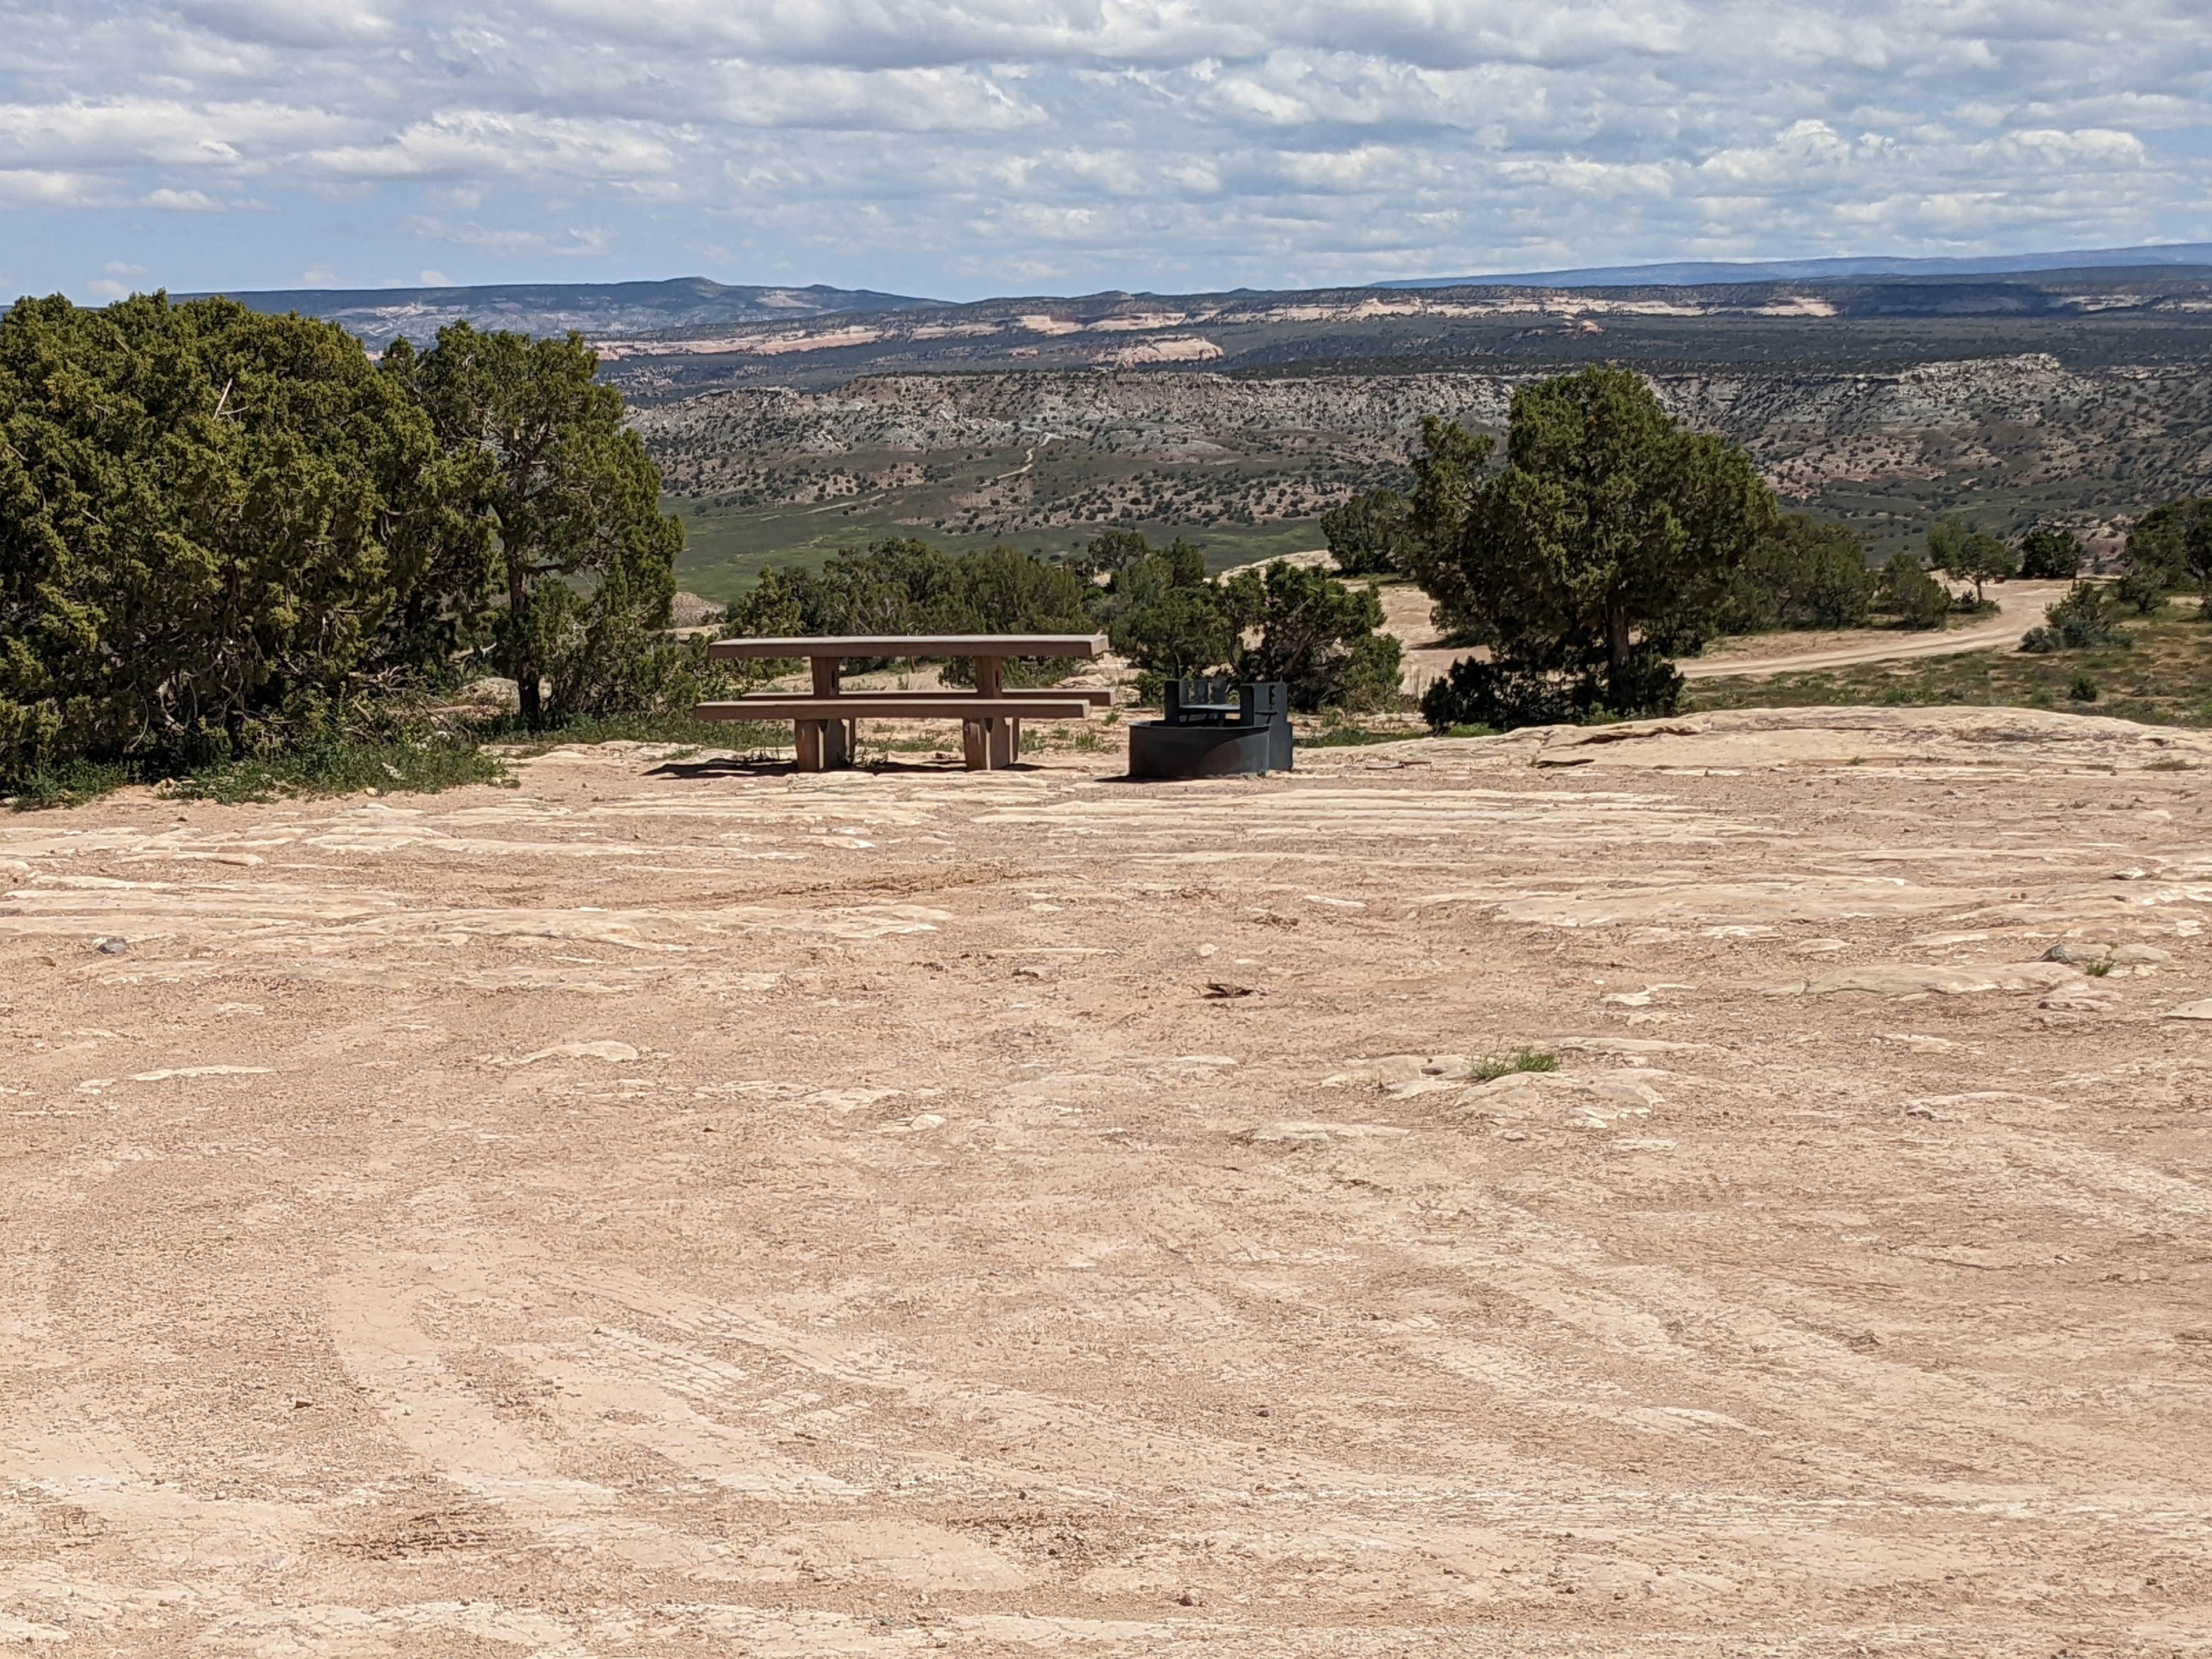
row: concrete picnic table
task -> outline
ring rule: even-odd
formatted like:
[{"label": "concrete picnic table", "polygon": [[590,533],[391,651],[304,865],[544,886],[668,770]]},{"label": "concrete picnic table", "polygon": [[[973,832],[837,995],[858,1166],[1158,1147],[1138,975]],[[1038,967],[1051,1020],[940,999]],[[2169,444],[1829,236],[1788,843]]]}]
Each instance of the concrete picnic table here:
[{"label": "concrete picnic table", "polygon": [[[817,771],[848,764],[856,746],[855,724],[860,718],[946,718],[963,721],[964,761],[969,770],[1003,769],[1019,757],[1022,719],[1084,719],[1091,708],[1110,704],[1110,690],[1045,688],[1009,692],[1003,686],[1004,665],[1009,658],[1097,658],[1108,648],[1107,636],[1095,634],[792,636],[722,640],[708,646],[714,660],[807,659],[811,667],[812,695],[766,693],[696,705],[694,717],[704,720],[793,720],[795,728],[799,770]],[[971,658],[975,685],[974,691],[842,691],[840,672],[846,658]]]}]

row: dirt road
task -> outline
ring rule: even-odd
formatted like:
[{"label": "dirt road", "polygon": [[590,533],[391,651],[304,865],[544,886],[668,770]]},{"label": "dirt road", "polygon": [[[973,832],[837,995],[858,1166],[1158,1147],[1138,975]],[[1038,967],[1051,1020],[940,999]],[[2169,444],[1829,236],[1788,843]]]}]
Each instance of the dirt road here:
[{"label": "dirt road", "polygon": [[1686,679],[1808,672],[1872,663],[2016,648],[2023,634],[2043,622],[2050,609],[2071,586],[2066,582],[2012,581],[1996,585],[1987,591],[1998,607],[1994,615],[1958,629],[1925,633],[1862,629],[1822,636],[1820,643],[1808,646],[1803,635],[1761,635],[1727,643],[1737,648],[1681,660],[1677,665]]},{"label": "dirt road", "polygon": [[[2068,583],[2016,581],[1997,585],[1989,591],[1999,607],[1995,614],[1965,627],[1938,632],[1918,633],[1885,629],[1843,630],[1817,635],[1778,633],[1724,640],[1702,658],[1680,659],[1677,665],[1686,679],[1808,672],[1861,664],[2015,648],[2022,634],[2042,622],[2050,607],[2069,590]],[[1385,630],[1395,634],[1405,647],[1403,683],[1407,692],[1416,694],[1467,652],[1434,644],[1429,599],[1417,588],[1400,583],[1381,590],[1386,614]]]},{"label": "dirt road", "polygon": [[[988,776],[923,769],[807,777],[610,745],[529,763],[519,789],[277,806],[180,805],[143,795],[0,823],[0,1638],[27,1651],[130,1656],[1146,1656],[2181,1654],[2212,1646],[2212,803],[2197,777],[2212,738],[2021,711],[1796,710],[1316,753],[1280,778],[1141,788],[1060,763]],[[1559,1065],[1485,1081],[1474,1060],[1528,1047]]]}]

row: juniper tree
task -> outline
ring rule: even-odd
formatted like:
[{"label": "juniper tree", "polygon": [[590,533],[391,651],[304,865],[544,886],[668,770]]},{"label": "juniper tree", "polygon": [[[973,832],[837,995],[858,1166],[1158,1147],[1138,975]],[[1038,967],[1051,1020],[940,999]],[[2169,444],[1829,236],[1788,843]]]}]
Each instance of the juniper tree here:
[{"label": "juniper tree", "polygon": [[[1455,714],[1443,693],[1432,720],[1517,718],[1515,708],[1608,708],[1617,713],[1662,712],[1674,706],[1681,683],[1668,658],[1699,646],[1722,601],[1726,579],[1775,523],[1775,501],[1745,452],[1725,440],[1680,428],[1639,374],[1601,368],[1524,386],[1513,398],[1503,471],[1475,483],[1487,444],[1453,428],[1427,432],[1431,453],[1443,457],[1419,510],[1432,538],[1424,585],[1437,601],[1437,620],[1462,641],[1490,647],[1493,660],[1469,668],[1463,690],[1491,715]],[[1559,676],[1577,688],[1560,702]]]},{"label": "juniper tree", "polygon": [[625,426],[622,393],[597,380],[597,356],[580,334],[541,339],[454,324],[441,330],[432,348],[417,353],[403,339],[386,352],[381,370],[426,411],[442,446],[470,471],[466,505],[491,540],[496,616],[494,665],[517,681],[523,718],[533,726],[552,715],[612,708],[639,698],[661,663],[654,648],[675,592],[672,562],[684,544],[682,521],[659,510],[660,477],[638,435]]}]

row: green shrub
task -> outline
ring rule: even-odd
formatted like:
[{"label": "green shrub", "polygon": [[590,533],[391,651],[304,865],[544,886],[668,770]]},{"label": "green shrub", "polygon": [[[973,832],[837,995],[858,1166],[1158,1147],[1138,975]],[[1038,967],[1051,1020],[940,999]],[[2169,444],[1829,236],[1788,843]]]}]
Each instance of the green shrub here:
[{"label": "green shrub", "polygon": [[459,321],[441,330],[427,351],[396,340],[380,362],[379,375],[427,415],[455,474],[442,507],[463,549],[489,548],[489,593],[479,590],[476,603],[489,605],[490,663],[518,684],[522,716],[528,724],[636,706],[672,684],[673,653],[663,639],[675,590],[672,562],[684,544],[682,521],[659,510],[661,477],[637,434],[626,425],[623,395],[598,378],[598,356],[580,335],[538,339],[518,332],[483,332]]},{"label": "green shrub", "polygon": [[[393,526],[442,510],[434,493],[450,482],[431,425],[342,329],[297,317],[269,318],[221,299],[172,304],[158,295],[91,312],[59,299],[19,301],[0,321],[0,779],[21,779],[82,759],[172,768],[286,742],[309,702],[334,703],[434,659],[436,641],[410,634]],[[480,573],[474,544],[459,556],[465,586]],[[441,570],[437,548],[413,548],[416,563]]]},{"label": "green shrub", "polygon": [[1237,634],[1257,631],[1257,643],[1239,652],[1234,671],[1238,680],[1285,682],[1293,709],[1311,713],[1327,706],[1369,710],[1386,705],[1398,696],[1401,650],[1395,637],[1378,631],[1384,619],[1380,600],[1373,587],[1352,588],[1319,569],[1279,561],[1236,574],[1223,587],[1224,602]]},{"label": "green shrub", "polygon": [[1787,514],[1749,550],[1743,562],[1729,574],[1714,626],[1717,633],[1753,633],[1780,629],[1850,628],[1866,625],[1873,603],[1876,580],[1859,536],[1847,527],[1802,514]]},{"label": "green shrub", "polygon": [[[1525,385],[1514,393],[1503,469],[1486,473],[1494,441],[1433,418],[1423,422],[1424,455],[1415,460],[1416,577],[1434,602],[1433,618],[1458,641],[1488,647],[1490,662],[1463,661],[1424,696],[1423,714],[1439,730],[1466,724],[1500,726],[1668,711],[1677,706],[1681,682],[1668,659],[1696,650],[1725,611],[1734,575],[1778,532],[1776,501],[1746,451],[1715,435],[1684,430],[1635,371],[1608,367]],[[1762,609],[1775,610],[1773,599],[1754,583]]]},{"label": "green shrub", "polygon": [[1467,658],[1454,663],[1445,676],[1429,684],[1420,700],[1420,713],[1431,731],[1442,733],[1465,727],[1503,732],[1525,726],[1579,723],[1599,705],[1594,684],[1585,678]]},{"label": "green shrub", "polygon": [[1558,1056],[1553,1053],[1525,1046],[1511,1055],[1485,1057],[1475,1063],[1469,1072],[1469,1080],[1479,1084],[1511,1074],[1528,1073],[1543,1073],[1556,1072],[1559,1065]]},{"label": "green shrub", "polygon": [[2121,603],[2133,608],[2140,616],[2154,615],[2165,602],[2170,586],[2160,574],[2154,568],[2132,566],[2121,573],[2113,585],[2115,598]]},{"label": "green shrub", "polygon": [[2039,526],[2029,532],[2021,540],[2019,550],[2019,574],[2027,580],[2071,580],[2075,576],[2085,553],[2081,539],[2071,532],[2058,527]]},{"label": "green shrub", "polygon": [[[1066,560],[1069,568],[1087,581],[1110,576],[1153,551],[1141,532],[1118,529],[1106,531],[1093,538],[1083,552]],[[1188,545],[1178,539],[1177,546]]]},{"label": "green shrub", "polygon": [[[842,550],[817,571],[767,569],[746,597],[727,609],[724,637],[764,637],[844,635],[1088,632],[1093,624],[1086,606],[1092,591],[1074,568],[1014,549],[996,546],[955,557],[913,538],[890,538],[859,550]],[[1011,661],[1005,667],[1008,685],[1050,684],[1073,671],[1065,659],[1031,663]],[[972,662],[952,659],[944,671],[949,684],[970,684]],[[854,672],[886,665],[885,662],[856,659],[847,665]],[[784,665],[772,663],[754,669],[754,678],[782,672]]]},{"label": "green shrub", "polygon": [[1104,592],[1093,599],[1093,615],[1106,626],[1115,649],[1140,671],[1140,697],[1155,697],[1164,680],[1203,675],[1230,662],[1237,648],[1236,630],[1221,587],[1208,576],[1198,549],[1182,539],[1156,552],[1134,536],[1135,553],[1115,570]]},{"label": "green shrub", "polygon": [[1608,664],[1574,670],[1549,670],[1463,658],[1425,691],[1420,704],[1422,715],[1433,732],[1448,732],[1461,727],[1501,731],[1531,726],[1577,724],[1607,717],[1638,718],[1670,714],[1678,710],[1685,681],[1671,660],[1656,648],[1639,646],[1631,652],[1628,662],[1617,671]]},{"label": "green shrub", "polygon": [[2125,647],[2133,643],[2118,625],[2119,602],[2107,584],[2077,580],[2066,597],[2051,608],[2044,624],[2028,631],[2022,638],[2021,648],[2028,653],[2046,653],[2116,644]]},{"label": "green shrub", "polygon": [[1942,627],[1952,609],[1951,595],[1912,555],[1898,553],[1882,567],[1877,583],[1876,608],[1895,617],[1902,627],[1913,629],[1930,629]]},{"label": "green shrub", "polygon": [[1401,573],[1409,568],[1408,545],[1413,533],[1411,501],[1397,490],[1377,489],[1361,494],[1322,515],[1320,527],[1340,573],[1346,575],[1382,575]]},{"label": "green shrub", "polygon": [[2080,702],[2092,702],[2097,701],[2100,694],[2098,682],[2087,673],[2075,676],[2069,687],[2068,695],[2070,700]]},{"label": "green shrub", "polygon": [[1218,587],[1210,582],[1196,586],[1170,587],[1116,621],[1109,633],[1115,649],[1142,672],[1175,678],[1199,676],[1228,662],[1235,652],[1236,635]]},{"label": "green shrub", "polygon": [[[996,633],[1087,633],[1092,626],[1086,607],[1088,585],[1068,567],[1001,545],[967,554],[954,560],[944,601],[945,621],[933,624],[933,631]],[[1005,680],[1014,685],[1052,684],[1064,678],[1081,666],[1074,659],[1048,659],[1031,661],[1011,661],[1005,665]],[[947,684],[973,684],[974,659],[957,658],[945,664],[942,675]]]},{"label": "green shrub", "polygon": [[2019,556],[1999,538],[1954,520],[1937,520],[1928,531],[1926,545],[1929,563],[1955,580],[1972,583],[1978,608],[1984,601],[1984,586],[1990,580],[2002,580],[2018,573]]},{"label": "green shrub", "polygon": [[2212,498],[2188,498],[2165,503],[2149,511],[2130,528],[2124,550],[2124,569],[2118,585],[2120,599],[2144,616],[2154,613],[2170,593],[2184,586],[2191,574],[2191,542],[2203,540],[2212,526]]}]

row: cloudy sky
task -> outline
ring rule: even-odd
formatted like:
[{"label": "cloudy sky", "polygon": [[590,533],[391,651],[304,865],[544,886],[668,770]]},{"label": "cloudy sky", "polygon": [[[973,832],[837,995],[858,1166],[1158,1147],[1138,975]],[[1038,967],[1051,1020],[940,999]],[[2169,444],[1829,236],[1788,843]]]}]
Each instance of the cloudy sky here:
[{"label": "cloudy sky", "polygon": [[955,298],[1006,293],[1285,286],[1661,258],[2003,252],[2212,239],[2212,24],[2203,0],[0,0],[0,289],[100,298],[133,289],[623,279],[699,273],[736,283],[823,282]]}]

